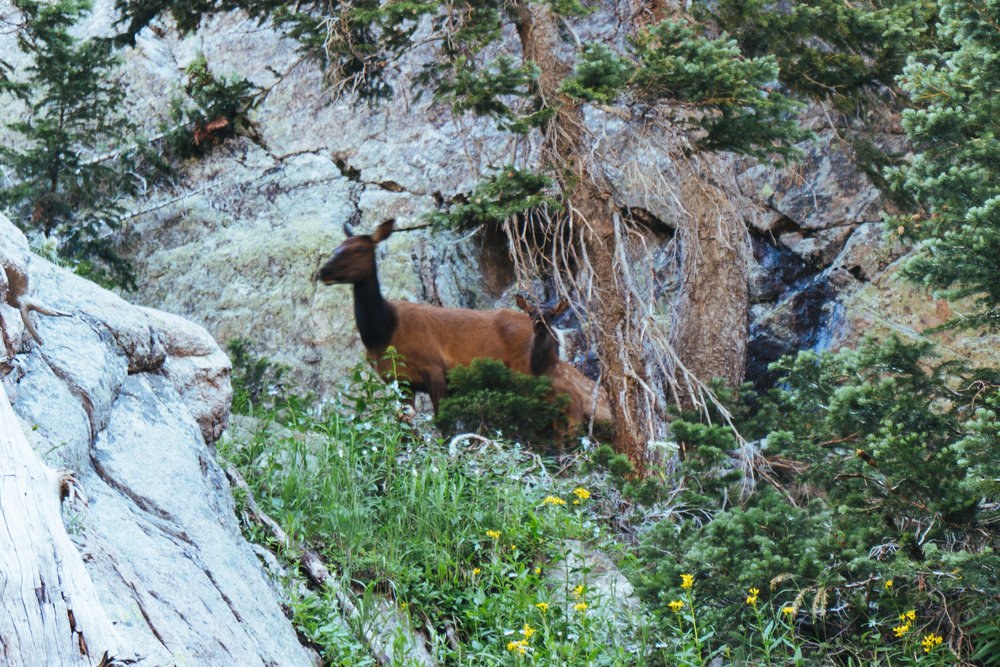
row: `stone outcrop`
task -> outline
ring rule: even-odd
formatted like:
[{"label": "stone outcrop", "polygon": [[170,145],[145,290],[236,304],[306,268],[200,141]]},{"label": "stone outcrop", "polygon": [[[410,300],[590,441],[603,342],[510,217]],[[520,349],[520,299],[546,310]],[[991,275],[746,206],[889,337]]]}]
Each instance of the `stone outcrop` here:
[{"label": "stone outcrop", "polygon": [[0,255],[20,260],[29,272],[34,296],[69,316],[31,315],[44,345],[25,335],[10,307],[1,312],[19,352],[5,367],[4,385],[25,433],[47,465],[73,477],[73,491],[63,505],[64,520],[104,610],[129,653],[117,658],[142,658],[147,665],[190,664],[311,664],[256,557],[239,532],[228,482],[213,457],[211,445],[226,427],[231,397],[229,360],[206,330],[171,314],[131,305],[118,296],[28,252],[25,236],[0,214]]}]

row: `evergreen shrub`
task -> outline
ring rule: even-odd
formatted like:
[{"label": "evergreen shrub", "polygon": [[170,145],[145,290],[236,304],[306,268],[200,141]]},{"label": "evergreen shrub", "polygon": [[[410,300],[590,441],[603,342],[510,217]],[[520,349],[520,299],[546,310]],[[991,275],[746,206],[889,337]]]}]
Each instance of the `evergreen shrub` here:
[{"label": "evergreen shrub", "polygon": [[722,642],[737,637],[739,613],[748,588],[760,588],[762,599],[804,610],[798,618],[798,631],[817,644],[840,634],[839,643],[857,645],[878,619],[897,613],[896,608],[917,610],[914,623],[944,632],[960,655],[969,657],[997,635],[981,622],[983,612],[1000,613],[1000,533],[995,529],[1000,520],[1000,375],[994,370],[974,370],[957,363],[934,359],[930,345],[890,339],[831,354],[801,353],[773,365],[784,375],[779,387],[764,394],[745,393],[734,409],[741,433],[760,448],[770,467],[754,492],[741,502],[739,484],[745,481],[731,456],[739,446],[731,431],[697,421],[688,414],[671,425],[684,459],[669,484],[683,487],[669,519],[661,522],[646,538],[643,554],[651,563],[640,589],[669,620],[668,602],[677,597],[681,572],[697,576],[703,611]]},{"label": "evergreen shrub", "polygon": [[553,441],[557,434],[557,427],[566,423],[562,409],[569,401],[569,396],[561,395],[551,402],[547,399],[551,389],[551,381],[548,377],[525,375],[512,370],[499,361],[485,358],[473,360],[470,366],[452,369],[448,374],[449,396],[441,401],[435,425],[447,434],[469,431],[491,434],[501,431],[508,437],[536,443]]}]

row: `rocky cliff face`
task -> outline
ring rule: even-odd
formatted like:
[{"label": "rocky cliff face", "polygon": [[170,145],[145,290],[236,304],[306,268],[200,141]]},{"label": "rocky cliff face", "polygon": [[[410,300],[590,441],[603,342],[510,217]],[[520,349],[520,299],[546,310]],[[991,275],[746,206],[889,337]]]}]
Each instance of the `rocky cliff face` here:
[{"label": "rocky cliff face", "polygon": [[[363,231],[392,216],[407,228],[439,204],[470,192],[483,165],[506,163],[510,146],[485,122],[469,117],[456,119],[425,97],[413,99],[407,86],[422,64],[418,53],[401,60],[394,100],[375,108],[333,98],[315,65],[300,59],[295,43],[235,13],[214,18],[194,34],[180,38],[167,18],[139,34],[135,48],[125,50],[121,77],[134,117],[147,119],[151,131],[185,81],[184,68],[202,55],[216,77],[244,77],[269,92],[251,115],[257,137],[239,137],[216,147],[208,157],[182,166],[177,184],[150,192],[125,233],[126,246],[142,279],[136,301],[182,315],[202,324],[218,342],[242,337],[254,341],[256,351],[292,368],[292,379],[323,395],[335,378],[361,358],[362,350],[354,329],[349,288],[317,286],[311,274],[342,238],[342,223],[352,221]],[[755,260],[750,277],[751,312],[747,372],[754,381],[767,382],[766,365],[783,354],[804,348],[825,349],[854,341],[879,319],[889,321],[877,329],[906,331],[921,320],[940,321],[939,306],[921,293],[896,284],[897,296],[919,311],[912,322],[895,322],[880,302],[878,319],[869,313],[884,275],[907,250],[885,242],[881,227],[881,202],[877,192],[840,148],[829,115],[816,107],[804,115],[819,139],[802,146],[807,155],[801,163],[780,170],[733,158],[718,160],[707,177],[725,185],[734,206],[746,219]],[[380,276],[387,296],[465,307],[513,307],[513,291],[542,291],[540,284],[516,284],[503,237],[480,232],[466,236],[420,232],[395,233],[380,253]],[[586,120],[619,160],[607,163],[608,175],[639,214],[642,242],[653,249],[650,270],[660,279],[677,271],[672,232],[679,206],[695,208],[712,203],[678,202],[667,184],[656,197],[642,183],[673,176],[671,158],[634,139],[634,126],[609,114],[593,113]],[[115,16],[113,0],[97,0],[87,32],[108,35]],[[588,18],[587,35],[612,34],[613,9]],[[898,149],[901,134],[889,124],[879,143]],[[656,294],[661,312],[670,313],[676,294]],[[5,48],[13,38],[0,36]]]},{"label": "rocky cliff face", "polygon": [[[242,76],[271,91],[252,117],[260,136],[257,143],[241,137],[216,148],[208,159],[187,165],[176,190],[153,196],[154,212],[138,217],[126,236],[143,282],[137,297],[141,302],[181,313],[203,324],[217,340],[251,338],[259,352],[293,368],[292,377],[323,395],[337,376],[360,359],[362,351],[355,332],[348,287],[318,287],[310,277],[326,254],[340,242],[342,223],[354,220],[363,231],[392,216],[407,228],[440,203],[472,190],[475,170],[484,164],[503,164],[507,145],[486,125],[469,118],[455,119],[423,98],[414,102],[407,93],[407,80],[419,67],[419,57],[403,61],[395,99],[377,109],[334,100],[311,63],[299,63],[292,43],[234,13],[214,19],[194,35],[179,39],[168,24],[141,33],[135,49],[127,53],[123,75],[152,113],[167,102],[162,92],[179,87],[185,65],[202,53],[216,76]],[[736,185],[728,190],[736,209],[746,216],[756,263],[751,270],[751,314],[747,377],[766,383],[768,362],[797,349],[824,349],[855,341],[873,322],[857,310],[870,300],[858,298],[906,251],[884,241],[880,195],[841,151],[821,109],[809,112],[819,139],[804,146],[806,159],[783,171],[734,158],[717,162],[727,172],[705,176]],[[465,307],[513,307],[512,293],[541,287],[515,283],[504,239],[481,232],[469,235],[396,233],[380,252],[380,276],[388,296]],[[645,179],[670,178],[673,168],[668,155],[636,154],[650,149],[632,140],[632,125],[598,113],[587,120],[622,161],[608,164],[608,176],[626,193],[636,193],[629,205],[641,214],[640,230],[656,264],[647,268],[660,277],[676,271],[676,255],[669,249],[679,207],[666,186],[658,199],[638,184]],[[675,294],[656,294],[668,313]],[[888,130],[881,143],[895,146],[899,135]]]},{"label": "rocky cliff face", "polygon": [[228,358],[203,328],[164,312],[137,306],[30,253],[25,236],[0,214],[0,249],[5,269],[22,270],[30,277],[32,296],[66,316],[31,315],[44,346],[27,336],[17,311],[5,305],[1,313],[8,337],[17,354],[3,366],[3,381],[18,416],[35,449],[51,468],[63,468],[75,478],[74,493],[64,504],[64,519],[105,609],[125,645],[145,664],[310,664],[255,555],[239,533],[229,486],[210,449],[227,425],[231,394]]}]

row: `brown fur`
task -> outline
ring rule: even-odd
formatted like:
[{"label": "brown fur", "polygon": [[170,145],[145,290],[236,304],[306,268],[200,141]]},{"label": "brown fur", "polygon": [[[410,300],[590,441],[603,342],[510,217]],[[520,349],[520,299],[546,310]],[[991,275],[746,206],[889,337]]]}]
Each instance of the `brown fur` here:
[{"label": "brown fur", "polygon": [[566,394],[571,398],[566,410],[567,424],[570,428],[581,423],[611,421],[612,417],[606,391],[584,375],[573,366],[559,358],[559,344],[552,327],[552,322],[568,308],[568,303],[564,300],[553,306],[532,307],[521,295],[516,295],[516,303],[530,318],[532,325],[532,339],[530,344],[529,361],[533,374],[551,377],[553,395]]},{"label": "brown fur", "polygon": [[375,246],[391,234],[394,222],[390,220],[380,225],[375,234],[355,236],[345,227],[348,237],[318,272],[318,279],[326,284],[350,283],[354,285],[355,317],[368,357],[384,377],[392,377],[392,361],[382,358],[388,346],[394,347],[404,360],[397,370],[401,376],[409,379],[412,390],[429,393],[436,415],[441,399],[447,396],[446,372],[458,366],[468,366],[475,358],[490,358],[500,360],[514,371],[530,374],[529,347],[532,333],[529,317],[509,309],[484,311],[441,307],[401,301],[386,301],[381,295],[376,275]]}]

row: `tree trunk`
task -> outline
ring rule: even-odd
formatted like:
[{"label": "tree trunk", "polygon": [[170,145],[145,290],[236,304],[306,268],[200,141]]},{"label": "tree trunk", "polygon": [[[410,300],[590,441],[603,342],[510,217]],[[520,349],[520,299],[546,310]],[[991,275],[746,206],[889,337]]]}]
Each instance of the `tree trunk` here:
[{"label": "tree trunk", "polygon": [[[681,245],[682,282],[672,332],[672,345],[686,368],[703,382],[721,377],[729,386],[735,386],[744,380],[749,314],[749,288],[748,271],[751,255],[745,223],[728,193],[717,182],[718,175],[725,172],[718,157],[710,155],[694,162],[688,160],[680,169],[680,196],[686,207]],[[692,407],[698,404],[697,397],[682,393],[674,397],[681,406]]]},{"label": "tree trunk", "polygon": [[555,18],[545,4],[518,2],[518,30],[524,60],[535,62],[541,70],[537,86],[545,102],[557,112],[544,131],[541,160],[557,174],[570,174],[561,178],[578,272],[576,284],[588,298],[585,326],[602,366],[602,382],[609,394],[614,421],[614,449],[627,455],[641,473],[648,459],[647,444],[663,432],[666,419],[660,399],[665,396],[686,407],[705,405],[702,383],[721,376],[731,386],[741,381],[744,375],[748,313],[747,265],[750,257],[744,222],[722,186],[706,178],[705,173],[722,174],[716,155],[676,159],[678,195],[685,210],[678,217],[682,281],[669,341],[650,336],[650,295],[638,292],[633,277],[622,274],[635,271],[627,251],[614,187],[591,157],[597,143],[586,128],[580,106],[567,99],[558,100],[558,85],[572,70],[558,55],[561,49]]},{"label": "tree trunk", "polygon": [[106,652],[109,657],[122,657],[123,646],[105,613],[79,553],[67,534],[60,515],[60,477],[44,465],[29,445],[12,410],[4,387],[0,383],[0,661],[5,665],[78,665],[92,667],[99,664]]},{"label": "tree trunk", "polygon": [[518,5],[518,28],[524,60],[536,62],[541,71],[538,81],[539,92],[549,105],[556,108],[556,115],[545,130],[542,158],[558,174],[572,174],[562,182],[574,240],[582,246],[583,270],[589,279],[586,291],[591,297],[587,309],[589,335],[602,366],[602,382],[609,395],[614,427],[614,450],[628,456],[641,474],[646,462],[646,444],[650,437],[648,425],[654,403],[639,385],[646,379],[641,347],[631,338],[629,294],[617,277],[616,254],[620,241],[614,220],[616,215],[611,186],[600,171],[589,168],[585,125],[579,106],[565,99],[556,102],[558,85],[571,71],[570,66],[558,58],[558,34],[553,15],[547,6],[522,0]]}]

